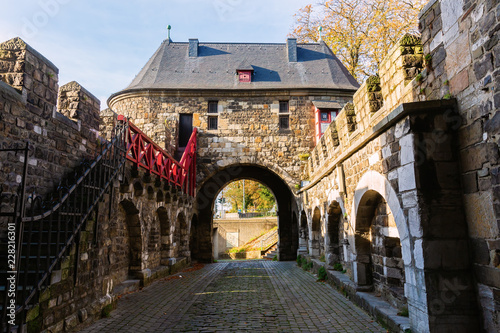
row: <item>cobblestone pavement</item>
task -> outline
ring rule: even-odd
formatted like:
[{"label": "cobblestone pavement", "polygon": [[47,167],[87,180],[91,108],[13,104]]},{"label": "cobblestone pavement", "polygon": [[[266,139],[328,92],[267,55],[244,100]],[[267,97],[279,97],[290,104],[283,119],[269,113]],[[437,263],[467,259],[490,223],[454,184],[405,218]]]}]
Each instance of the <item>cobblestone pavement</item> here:
[{"label": "cobblestone pavement", "polygon": [[246,332],[385,332],[385,330],[368,315],[327,284],[317,282],[313,275],[298,268],[294,262],[244,261],[223,262],[207,265],[199,270],[179,273],[177,277],[171,277],[158,281],[138,292],[124,296],[120,299],[116,310],[112,312],[110,318],[102,319],[81,332]]}]

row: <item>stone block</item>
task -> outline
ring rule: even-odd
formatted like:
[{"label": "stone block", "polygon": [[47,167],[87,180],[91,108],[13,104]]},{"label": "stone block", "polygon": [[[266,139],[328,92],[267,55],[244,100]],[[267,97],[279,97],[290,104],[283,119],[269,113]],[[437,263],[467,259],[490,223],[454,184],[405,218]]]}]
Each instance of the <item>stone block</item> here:
[{"label": "stone block", "polygon": [[434,240],[426,240],[423,244],[423,252],[425,269],[451,269],[455,270],[462,269],[469,269],[468,249],[467,240],[450,240],[436,239]]},{"label": "stone block", "polygon": [[462,181],[463,185],[464,193],[468,194],[469,193],[474,193],[478,191],[478,187],[477,174],[476,172],[473,172],[462,175]]},{"label": "stone block", "polygon": [[459,73],[469,65],[472,61],[470,52],[469,47],[468,34],[460,34],[458,38],[450,45],[446,49],[446,66],[448,77],[452,78]]},{"label": "stone block", "polygon": [[401,160],[401,165],[405,165],[409,163],[411,163],[415,161],[415,156],[414,145],[413,134],[408,134],[401,138],[399,142],[401,153],[400,152]]},{"label": "stone block", "polygon": [[485,265],[489,265],[490,261],[490,252],[489,248],[488,243],[486,240],[479,238],[471,238],[471,246],[473,257],[473,262],[477,264]]},{"label": "stone block", "polygon": [[479,170],[483,168],[483,164],[487,162],[488,160],[486,145],[482,144],[478,144],[468,148],[467,150],[461,153],[461,165],[464,172]]},{"label": "stone block", "polygon": [[491,53],[487,53],[481,60],[475,61],[474,66],[474,73],[475,75],[477,80],[481,80],[485,77],[487,73],[489,73],[493,71],[493,64],[492,55]]},{"label": "stone block", "polygon": [[456,75],[449,81],[450,94],[454,96],[458,95],[461,92],[466,89],[469,85],[469,76],[468,71],[469,70],[465,69],[461,71]]},{"label": "stone block", "polygon": [[78,319],[76,314],[74,314],[69,316],[64,319],[64,329],[67,331],[69,331],[77,325],[78,325]]},{"label": "stone block", "polygon": [[459,131],[459,137],[460,147],[465,147],[481,142],[483,138],[483,127],[482,120],[480,119],[474,122],[470,125],[462,128]]},{"label": "stone block", "polygon": [[441,13],[442,27],[444,32],[447,32],[458,20],[463,13],[463,0],[441,0],[440,9],[441,7]]},{"label": "stone block", "polygon": [[403,166],[399,167],[398,170],[399,187],[399,191],[402,192],[414,189],[416,188],[415,171],[414,165],[413,163]]},{"label": "stone block", "polygon": [[500,269],[493,267],[474,264],[474,271],[478,282],[485,285],[499,289],[500,289]]}]

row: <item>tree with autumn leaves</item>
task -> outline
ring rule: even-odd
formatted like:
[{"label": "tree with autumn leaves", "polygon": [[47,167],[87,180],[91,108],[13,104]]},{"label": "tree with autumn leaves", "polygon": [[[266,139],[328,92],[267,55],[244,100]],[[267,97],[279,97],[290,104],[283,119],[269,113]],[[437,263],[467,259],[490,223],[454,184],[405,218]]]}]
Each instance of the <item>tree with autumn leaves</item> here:
[{"label": "tree with autumn leaves", "polygon": [[358,81],[362,81],[367,77],[377,73],[379,65],[390,49],[405,33],[418,34],[418,14],[428,0],[328,0],[316,5],[308,5],[298,11],[295,15],[296,21],[291,36],[296,37],[299,42],[317,42],[320,36],[319,27],[322,27],[322,39],[332,50],[349,71]]},{"label": "tree with autumn leaves", "polygon": [[[240,181],[235,181],[227,185],[224,189],[224,197],[226,198],[226,202],[230,203],[232,208],[231,212],[236,212],[240,209],[243,211],[248,211],[269,212],[275,205],[275,198],[271,191],[261,183],[250,180],[238,180]],[[245,207],[243,207],[243,181],[245,189],[244,193],[245,199]]]}]

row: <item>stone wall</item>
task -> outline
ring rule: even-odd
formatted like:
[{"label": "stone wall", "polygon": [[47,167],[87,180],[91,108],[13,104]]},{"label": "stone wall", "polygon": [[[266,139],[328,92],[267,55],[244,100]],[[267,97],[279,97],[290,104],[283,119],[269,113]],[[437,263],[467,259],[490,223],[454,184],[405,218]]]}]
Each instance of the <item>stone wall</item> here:
[{"label": "stone wall", "polygon": [[238,247],[243,245],[262,234],[262,232],[266,232],[277,226],[277,218],[247,218],[249,219],[237,220],[214,220],[214,228],[217,228],[217,236],[214,237],[214,258],[217,259],[216,254],[224,254],[228,250],[232,248],[227,246],[227,233],[238,233],[238,244],[234,244],[234,247]]},{"label": "stone wall", "polygon": [[[307,218],[307,231],[303,235],[311,234],[318,209],[325,253],[317,253],[310,239],[301,239],[299,253],[318,255],[325,254],[329,267],[340,263],[360,290],[385,290],[388,297],[394,289],[390,282],[397,274],[391,258],[382,256],[384,240],[377,231],[380,212],[376,202],[385,201],[397,227],[388,238],[392,242],[400,241],[404,275],[400,281],[405,293],[394,293],[386,300],[401,308],[407,300],[412,330],[419,332],[439,331],[453,327],[458,330],[474,331],[479,327],[476,304],[481,303],[486,330],[496,330],[495,289],[496,274],[493,268],[496,255],[496,235],[490,233],[480,241],[474,236],[475,230],[492,232],[498,226],[493,211],[495,176],[493,165],[498,159],[498,146],[485,141],[493,141],[483,124],[489,123],[489,129],[498,128],[491,112],[494,101],[477,95],[486,94],[492,100],[491,82],[486,90],[474,90],[478,83],[463,87],[463,94],[453,95],[458,99],[449,101],[458,81],[463,85],[463,77],[453,82],[445,76],[458,64],[458,59],[468,59],[466,55],[453,55],[457,60],[447,60],[448,50],[464,52],[460,43],[453,46],[453,36],[459,38],[461,26],[471,27],[466,11],[473,13],[476,7],[486,11],[492,8],[492,4],[466,4],[463,15],[457,14],[451,1],[431,2],[421,14],[423,32],[422,47],[414,36],[404,36],[381,64],[379,75],[366,81],[354,96],[354,107],[346,106],[310,154],[303,178],[309,182],[301,191],[300,209]],[[459,22],[450,26],[449,41],[445,38],[431,42],[446,25],[437,20],[442,12]],[[483,279],[484,283],[475,284],[470,261],[469,237],[472,237],[473,255],[482,265],[475,264],[476,278]],[[470,65],[467,71],[480,71],[482,67],[493,68],[483,64]],[[341,221],[332,230],[329,221],[332,214]],[[343,214],[332,213],[331,206],[339,206]],[[478,27],[474,29],[476,36],[482,29]],[[475,301],[478,289],[480,302]],[[451,290],[453,297],[444,297]],[[393,267],[385,266],[389,260]],[[495,16],[488,14],[491,22]],[[334,237],[338,231],[341,238]],[[449,7],[442,11],[443,4]],[[355,122],[349,119],[354,114]]]},{"label": "stone wall", "polygon": [[[78,84],[74,82],[62,87],[58,103],[63,107],[71,107],[71,111],[58,110],[56,106],[58,94],[57,68],[18,37],[0,44],[0,78],[12,86],[0,82],[0,115],[2,120],[0,124],[0,145],[2,149],[15,148],[24,148],[28,141],[30,145],[28,165],[27,193],[46,199],[66,177],[71,177],[72,170],[84,160],[95,157],[97,145],[98,124],[96,120],[99,116],[99,101]],[[9,206],[13,204],[14,194],[18,192],[22,177],[24,157],[22,153],[2,152],[0,180],[2,184],[2,205]],[[62,113],[71,114],[72,120]]]},{"label": "stone wall", "polygon": [[[55,332],[72,331],[79,327],[83,327],[100,318],[104,307],[113,305],[117,298],[131,287],[136,289],[154,280],[172,273],[189,263],[189,252],[181,253],[178,249],[182,240],[187,242],[192,214],[192,199],[178,195],[162,182],[151,179],[145,173],[128,168],[123,183],[116,182],[87,223],[80,235],[78,249],[74,246],[57,271],[53,272],[50,286],[41,293],[37,306],[28,312],[28,325],[35,331],[47,330]],[[186,225],[180,226],[178,218],[184,218]]]},{"label": "stone wall", "polygon": [[468,0],[442,1],[430,1],[419,17],[424,53],[431,55],[432,65],[425,71],[421,85],[428,100],[446,97],[453,97],[457,98],[461,121],[457,125],[459,129],[459,138],[461,181],[463,185],[463,199],[474,264],[474,270],[483,317],[484,329],[488,331],[500,331],[500,309],[499,305],[500,283],[500,239],[499,226],[500,216],[499,157],[500,101],[498,89],[500,56],[498,42],[498,29],[500,22],[499,9],[496,1]]},{"label": "stone wall", "polygon": [[[287,91],[271,92],[219,92],[199,92],[195,94],[187,92],[142,93],[119,95],[110,100],[110,107],[115,112],[129,117],[149,136],[157,142],[171,142],[178,142],[179,114],[193,114],[193,126],[198,128],[198,184],[202,184],[204,179],[223,167],[245,163],[257,164],[268,167],[286,180],[292,189],[298,182],[302,171],[299,155],[308,153],[314,144],[314,107],[311,101],[316,99],[336,101],[343,105],[350,100],[350,92],[293,92]],[[289,101],[289,110],[290,128],[286,130],[279,129],[279,103],[283,100]],[[218,113],[209,115],[218,117],[218,130],[208,130],[208,101],[218,101]],[[166,147],[172,155],[177,147]]]}]

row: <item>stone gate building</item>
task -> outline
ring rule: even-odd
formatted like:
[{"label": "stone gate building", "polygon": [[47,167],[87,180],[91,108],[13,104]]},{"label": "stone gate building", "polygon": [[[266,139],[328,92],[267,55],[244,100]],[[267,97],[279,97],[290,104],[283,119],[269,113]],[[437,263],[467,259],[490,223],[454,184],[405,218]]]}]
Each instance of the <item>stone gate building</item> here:
[{"label": "stone gate building", "polygon": [[198,142],[197,205],[191,228],[192,241],[191,248],[193,259],[212,261],[212,212],[214,201],[219,191],[230,181],[245,178],[257,180],[268,186],[277,198],[280,241],[279,248],[281,260],[295,260],[298,245],[297,210],[294,187],[300,183],[302,169],[301,156],[307,155],[315,143],[315,119],[321,112],[335,115],[350,100],[358,85],[324,42],[313,44],[299,44],[292,38],[281,44],[204,43],[192,38],[187,44],[165,40],[146,65],[127,88],[111,96],[108,103],[112,111],[129,117],[157,142],[165,142],[168,150],[173,154],[181,153],[194,126],[199,129]]},{"label": "stone gate building", "polygon": [[[58,68],[19,38],[0,44],[0,128],[2,149],[23,147],[28,140],[32,143],[27,158],[11,151],[1,152],[2,212],[15,206],[16,196],[25,178],[30,199],[27,208],[40,209],[60,199],[62,190],[102,152],[118,122],[117,114],[125,115],[171,155],[181,157],[194,127],[198,129],[196,196],[190,196],[127,161],[105,189],[74,242],[51,272],[46,285],[36,296],[26,314],[27,327],[33,331],[69,331],[96,319],[115,302],[117,296],[178,269],[192,260],[212,261],[212,209],[217,194],[229,181],[246,178],[262,182],[272,190],[278,202],[279,260],[294,260],[298,253],[317,267],[326,266],[330,282],[394,331],[431,332],[496,332],[500,330],[499,135],[498,50],[499,6],[491,0],[431,0],[419,15],[422,37],[404,36],[381,63],[379,73],[359,86],[324,43],[301,44],[292,39],[280,44],[201,43],[194,38],[183,44],[166,39],[129,86],[108,98],[109,109],[99,113],[99,101],[75,81],[58,88]],[[9,226],[4,218],[0,219],[2,244],[7,237]],[[22,176],[22,166],[27,165],[27,178]]]}]

